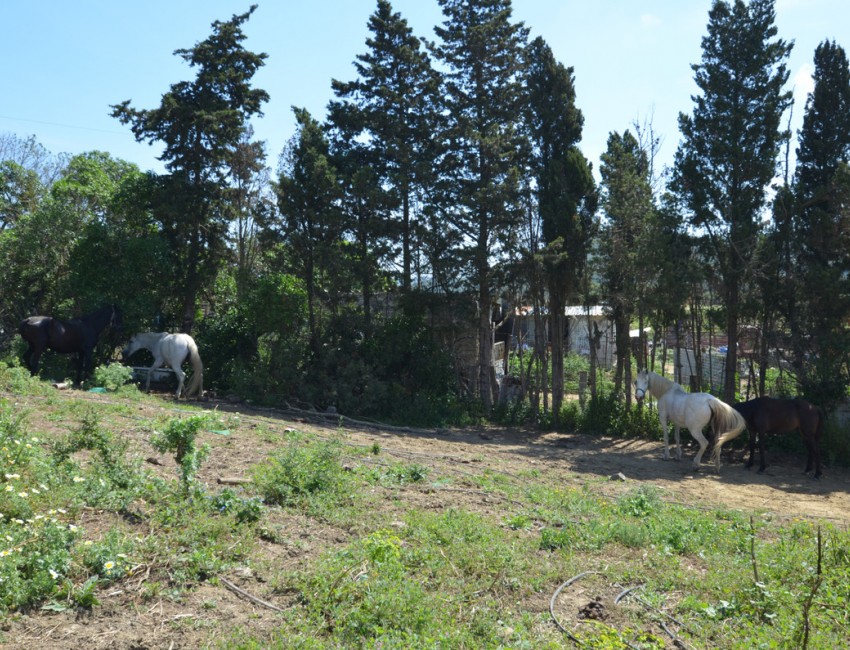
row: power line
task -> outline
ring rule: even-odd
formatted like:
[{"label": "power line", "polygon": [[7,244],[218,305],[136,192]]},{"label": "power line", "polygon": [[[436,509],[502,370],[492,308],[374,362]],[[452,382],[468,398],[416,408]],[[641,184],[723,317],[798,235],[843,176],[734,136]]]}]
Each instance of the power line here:
[{"label": "power line", "polygon": [[72,125],[54,122],[15,117],[3,115],[0,115],[0,119],[5,119],[15,121],[32,123],[65,128],[113,134],[118,134],[125,135],[128,133],[90,127]]}]

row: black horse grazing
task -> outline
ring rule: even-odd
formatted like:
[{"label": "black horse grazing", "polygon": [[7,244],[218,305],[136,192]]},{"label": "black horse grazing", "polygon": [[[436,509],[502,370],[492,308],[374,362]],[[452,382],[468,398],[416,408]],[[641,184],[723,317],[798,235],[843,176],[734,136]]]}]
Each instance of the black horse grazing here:
[{"label": "black horse grazing", "polygon": [[823,428],[823,414],[819,408],[802,399],[796,398],[782,399],[763,396],[748,401],[735,404],[734,408],[745,418],[750,435],[749,442],[750,456],[745,468],[750,469],[754,463],[755,443],[758,436],[760,455],[760,473],[765,470],[765,437],[769,434],[784,434],[799,429],[807,449],[807,462],[805,472],[815,469],[814,478],[820,478],[821,474],[819,444]]},{"label": "black horse grazing", "polygon": [[109,326],[120,333],[123,325],[121,310],[113,303],[76,319],[62,320],[48,316],[32,316],[21,321],[18,330],[23,339],[27,342],[28,348],[23,356],[24,362],[33,375],[37,374],[41,355],[47,349],[66,354],[77,354],[77,371],[76,384],[80,384],[84,373],[91,373],[93,350],[102,331]]}]

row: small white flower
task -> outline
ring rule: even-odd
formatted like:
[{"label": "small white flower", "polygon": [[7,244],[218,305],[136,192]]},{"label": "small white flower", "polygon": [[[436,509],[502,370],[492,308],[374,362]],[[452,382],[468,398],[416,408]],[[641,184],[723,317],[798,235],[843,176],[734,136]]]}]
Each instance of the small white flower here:
[{"label": "small white flower", "polygon": [[32,488],[31,491],[32,494],[36,494],[36,495],[40,494],[40,491],[38,489],[34,488]]},{"label": "small white flower", "polygon": [[111,561],[108,561],[104,563],[104,569],[109,570],[110,570],[115,567],[115,563]]},{"label": "small white flower", "polygon": [[5,491],[8,492],[12,492],[14,491],[14,487],[12,485],[8,484],[7,484],[5,488]]},{"label": "small white flower", "polygon": [[25,491],[23,491],[18,493],[18,496],[22,498],[28,498],[29,494]]},{"label": "small white flower", "polygon": [[54,570],[51,568],[50,570],[49,568],[49,573],[54,580],[55,580],[59,577],[59,573]]},{"label": "small white flower", "polygon": [[72,480],[76,483],[84,482],[86,478],[78,476],[74,476]]},{"label": "small white flower", "polygon": [[18,479],[20,478],[20,475],[15,473],[16,474],[11,474],[7,473],[6,472],[5,477],[7,480]]}]

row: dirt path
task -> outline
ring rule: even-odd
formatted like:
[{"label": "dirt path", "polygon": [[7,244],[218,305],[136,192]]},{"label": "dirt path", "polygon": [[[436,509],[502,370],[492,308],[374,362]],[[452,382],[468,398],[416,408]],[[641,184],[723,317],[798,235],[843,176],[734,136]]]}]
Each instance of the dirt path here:
[{"label": "dirt path", "polygon": [[[719,474],[706,462],[698,473],[690,467],[697,447],[686,434],[682,435],[683,461],[664,461],[662,442],[577,434],[539,433],[533,431],[504,428],[434,430],[385,430],[355,426],[342,426],[347,441],[366,446],[378,443],[386,453],[423,454],[422,458],[440,459],[461,464],[475,462],[477,467],[514,474],[533,468],[548,474],[560,474],[571,483],[599,482],[600,490],[613,493],[634,489],[635,484],[650,484],[660,489],[666,500],[704,507],[724,507],[791,518],[822,519],[838,523],[850,523],[850,469],[826,466],[821,480],[814,480],[802,472],[806,460],[768,449],[767,470],[762,474],[743,468],[744,452],[740,449],[725,454]],[[272,411],[258,411],[236,406],[218,405],[219,410],[238,410],[246,418],[260,417],[279,426],[304,429],[326,435],[341,431],[338,426],[322,426],[303,418]],[[626,481],[609,480],[621,474]]]}]

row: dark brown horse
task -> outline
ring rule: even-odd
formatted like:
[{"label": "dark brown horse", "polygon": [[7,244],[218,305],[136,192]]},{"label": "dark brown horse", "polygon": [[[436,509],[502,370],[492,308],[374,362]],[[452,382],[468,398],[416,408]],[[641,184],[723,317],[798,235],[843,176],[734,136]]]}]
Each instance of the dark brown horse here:
[{"label": "dark brown horse", "polygon": [[92,369],[92,353],[102,331],[108,326],[119,332],[123,327],[121,310],[115,304],[105,306],[95,311],[75,319],[63,320],[47,316],[31,316],[21,321],[18,330],[23,339],[27,342],[28,348],[23,356],[24,362],[33,375],[37,374],[41,355],[48,348],[60,353],[77,355],[76,363],[77,367],[76,383],[80,384],[84,373],[88,374]]},{"label": "dark brown horse", "polygon": [[758,436],[760,456],[759,474],[765,470],[765,437],[770,434],[785,434],[796,430],[800,431],[807,449],[807,462],[805,472],[815,471],[814,478],[820,478],[821,474],[819,444],[823,428],[823,414],[819,408],[802,399],[796,398],[781,399],[763,396],[748,401],[735,404],[734,408],[745,418],[749,435],[749,444],[750,456],[745,468],[750,469],[754,463],[755,443]]}]

